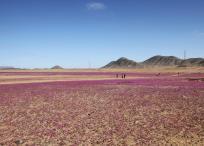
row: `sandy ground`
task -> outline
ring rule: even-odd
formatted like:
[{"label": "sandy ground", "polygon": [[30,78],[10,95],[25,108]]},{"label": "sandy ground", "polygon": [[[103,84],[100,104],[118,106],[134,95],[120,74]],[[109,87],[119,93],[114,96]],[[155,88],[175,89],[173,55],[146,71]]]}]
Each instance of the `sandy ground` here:
[{"label": "sandy ground", "polygon": [[[204,68],[200,67],[179,68],[172,67],[170,68],[160,68],[157,67],[153,68],[133,69],[56,69],[58,70],[52,69],[36,69],[30,70],[32,69],[22,70],[0,70],[0,84],[12,84],[23,83],[42,82],[63,81],[67,81],[88,80],[100,80],[115,79],[117,73],[121,74],[122,73],[140,73],[155,74],[160,73],[164,74],[165,73],[169,73],[173,75],[171,76],[176,76],[177,72],[184,73],[204,73]],[[131,79],[134,78],[141,78],[141,76],[140,76],[134,75],[136,76],[128,76],[127,78]],[[80,73],[82,72],[86,74],[68,74],[71,73]],[[90,75],[85,73],[93,73],[93,74]],[[99,74],[95,75],[94,73],[99,73]],[[101,73],[108,73],[106,74],[100,74]],[[64,74],[58,74],[60,73],[66,73]],[[24,73],[26,74],[21,74],[19,73]],[[37,74],[32,74],[32,73],[36,73]],[[43,74],[38,74],[38,73],[42,73]],[[54,74],[49,74],[49,73],[53,73]]]}]

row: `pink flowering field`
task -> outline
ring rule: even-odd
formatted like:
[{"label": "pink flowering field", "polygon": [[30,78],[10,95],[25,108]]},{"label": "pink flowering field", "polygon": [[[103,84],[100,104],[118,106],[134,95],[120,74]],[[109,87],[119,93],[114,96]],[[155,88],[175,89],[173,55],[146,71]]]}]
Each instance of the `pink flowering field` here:
[{"label": "pink flowering field", "polygon": [[[204,145],[204,73],[187,73],[178,75],[175,73],[165,73],[158,76],[152,73],[127,73],[127,79],[115,78],[115,72],[107,72],[65,73],[26,73],[2,72],[0,76],[4,76],[4,80],[0,83],[0,146],[13,146],[17,145],[30,146],[47,146],[45,145],[56,146],[61,145],[70,146],[107,145],[112,146],[117,145],[121,146],[162,145]],[[5,80],[9,80],[9,76],[53,76],[57,74],[71,76],[72,80],[60,81],[31,82],[23,83],[19,82],[4,84]],[[81,80],[78,76],[87,76]],[[74,76],[77,76],[77,80],[74,80]]]}]

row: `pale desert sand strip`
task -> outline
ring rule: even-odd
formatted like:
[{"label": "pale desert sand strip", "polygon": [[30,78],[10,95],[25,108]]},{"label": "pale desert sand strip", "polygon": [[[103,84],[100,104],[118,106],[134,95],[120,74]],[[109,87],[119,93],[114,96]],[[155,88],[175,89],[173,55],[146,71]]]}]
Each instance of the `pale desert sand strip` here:
[{"label": "pale desert sand strip", "polygon": [[57,82],[72,81],[93,81],[108,80],[115,80],[115,79],[119,80],[134,79],[149,78],[147,77],[127,77],[126,79],[118,78],[81,78],[75,79],[77,78],[73,79],[57,79],[53,80],[55,79],[49,80],[31,80],[25,81],[21,80],[15,81],[10,81],[0,82],[0,85],[14,84],[18,84],[33,83],[42,83]]},{"label": "pale desert sand strip", "polygon": [[91,78],[89,77],[94,78],[98,78],[110,76],[112,75],[0,75],[0,80],[3,79],[27,79],[31,78],[36,79],[40,78],[38,79],[49,78]]},{"label": "pale desert sand strip", "polygon": [[54,82],[58,82],[63,81],[61,82],[66,81],[88,81],[103,80],[111,80],[114,78],[103,78],[99,79],[63,79],[59,80],[61,79],[51,80],[36,80],[22,81],[14,81],[8,82],[10,81],[6,82],[0,82],[0,85],[9,84],[17,84],[32,83],[45,83]]}]

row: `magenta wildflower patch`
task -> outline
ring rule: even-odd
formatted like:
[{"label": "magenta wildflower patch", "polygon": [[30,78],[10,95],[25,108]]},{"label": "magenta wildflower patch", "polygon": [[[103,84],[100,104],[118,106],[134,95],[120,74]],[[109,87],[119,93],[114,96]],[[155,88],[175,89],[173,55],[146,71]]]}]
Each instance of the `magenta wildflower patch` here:
[{"label": "magenta wildflower patch", "polygon": [[[203,134],[204,136],[203,125],[204,117],[203,112],[204,108],[204,82],[195,80],[190,81],[187,79],[189,75],[179,77],[168,74],[158,77],[153,74],[135,74],[131,76],[140,76],[145,78],[100,80],[70,81],[43,83],[14,84],[4,85],[0,85],[0,145],[159,145],[166,145],[170,144],[185,145],[200,145],[204,144]],[[204,75],[197,75],[193,74],[192,76],[202,78]]]}]

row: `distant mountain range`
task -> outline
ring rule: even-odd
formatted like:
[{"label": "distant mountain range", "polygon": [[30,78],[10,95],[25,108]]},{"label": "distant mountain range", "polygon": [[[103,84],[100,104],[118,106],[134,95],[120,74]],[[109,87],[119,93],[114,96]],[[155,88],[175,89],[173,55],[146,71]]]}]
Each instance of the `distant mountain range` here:
[{"label": "distant mountain range", "polygon": [[0,66],[0,69],[6,69],[4,70],[11,69],[17,69],[15,67],[9,66]]},{"label": "distant mountain range", "polygon": [[174,56],[164,56],[156,55],[158,56],[154,56],[148,59],[143,62],[136,62],[132,60],[130,60],[124,57],[117,59],[119,60],[113,61],[112,61],[103,67],[101,68],[134,68],[151,67],[157,67],[174,66],[180,67],[197,66],[204,66],[204,58],[196,58],[182,59],[179,58]]},{"label": "distant mountain range", "polygon": [[[156,55],[158,56],[154,56],[142,62],[137,62],[133,60],[127,59],[129,58],[122,57],[115,61],[112,61],[106,65],[101,68],[136,68],[153,67],[185,67],[196,66],[200,66],[204,67],[204,58],[197,58],[181,59],[177,57],[173,56],[166,56]],[[3,70],[15,69],[19,69],[21,68],[17,68],[10,66],[0,66],[0,69]],[[50,69],[63,69],[63,67],[56,65],[57,66],[54,66]]]}]

